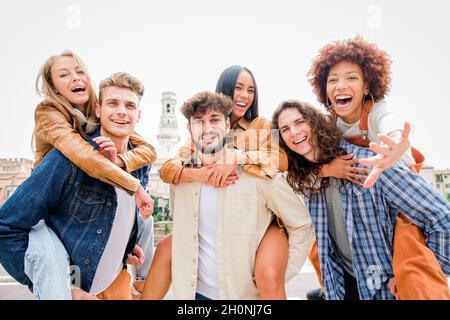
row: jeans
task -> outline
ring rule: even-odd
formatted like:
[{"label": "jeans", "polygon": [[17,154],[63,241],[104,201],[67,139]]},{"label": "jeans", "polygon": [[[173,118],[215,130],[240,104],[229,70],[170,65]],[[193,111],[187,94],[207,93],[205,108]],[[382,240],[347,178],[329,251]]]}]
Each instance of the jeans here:
[{"label": "jeans", "polygon": [[344,300],[360,300],[359,295],[357,281],[352,275],[345,270],[343,270],[344,272],[344,281],[345,293]]},{"label": "jeans", "polygon": [[196,293],[195,298],[195,300],[202,301],[209,300],[213,300],[199,293]]},{"label": "jeans", "polygon": [[[71,280],[70,275],[69,257],[63,244],[53,231],[46,225],[44,220],[42,220],[33,227],[29,234],[29,241],[27,250],[25,254],[25,273],[33,283],[33,292],[37,300],[72,300],[70,285]],[[153,218],[151,217],[145,221],[138,214],[138,233],[137,244],[143,249],[145,257],[144,263],[136,268],[136,280],[145,280],[149,271],[153,257],[153,244],[154,240],[153,231]],[[76,283],[74,284],[79,287],[80,285]]]},{"label": "jeans", "polygon": [[37,300],[71,300],[70,280],[69,257],[62,243],[53,231],[45,224],[44,220],[40,220],[39,223],[34,226],[29,233],[29,241],[27,250],[25,254],[25,273],[33,283],[33,292]]},{"label": "jeans", "polygon": [[138,227],[137,244],[142,248],[145,257],[143,265],[136,266],[136,280],[146,280],[153,258],[154,243],[153,220],[153,216],[146,220],[143,220],[139,214],[138,216]]}]

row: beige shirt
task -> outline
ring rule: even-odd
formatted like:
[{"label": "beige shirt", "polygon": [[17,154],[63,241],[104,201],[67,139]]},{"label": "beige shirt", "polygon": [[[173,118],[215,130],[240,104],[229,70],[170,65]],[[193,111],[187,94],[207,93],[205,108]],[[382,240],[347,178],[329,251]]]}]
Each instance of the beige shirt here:
[{"label": "beige shirt", "polygon": [[[289,236],[289,256],[286,277],[286,282],[297,274],[304,263],[312,240],[312,224],[309,212],[304,203],[293,191],[281,174],[277,174],[272,180],[267,180],[253,176],[245,172],[240,172],[240,176],[235,185],[220,189],[218,198],[219,206],[217,221],[217,248],[219,289],[220,299],[258,299],[258,293],[253,278],[256,251],[272,219],[272,212],[282,219]],[[198,222],[199,204],[201,184],[196,182],[171,185],[171,208],[173,213],[172,268],[173,290],[175,299],[194,299],[196,291],[198,263]]]}]

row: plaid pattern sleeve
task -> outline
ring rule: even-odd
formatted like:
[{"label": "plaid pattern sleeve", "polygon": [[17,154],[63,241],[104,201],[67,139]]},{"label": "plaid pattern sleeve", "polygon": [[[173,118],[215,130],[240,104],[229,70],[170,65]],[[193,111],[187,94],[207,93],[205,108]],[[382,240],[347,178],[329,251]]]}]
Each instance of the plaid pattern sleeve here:
[{"label": "plaid pattern sleeve", "polygon": [[423,178],[400,166],[395,166],[385,171],[380,177],[386,198],[391,207],[397,208],[402,212],[416,225],[424,232],[427,245],[435,254],[446,276],[450,276],[450,203],[435,191]]}]

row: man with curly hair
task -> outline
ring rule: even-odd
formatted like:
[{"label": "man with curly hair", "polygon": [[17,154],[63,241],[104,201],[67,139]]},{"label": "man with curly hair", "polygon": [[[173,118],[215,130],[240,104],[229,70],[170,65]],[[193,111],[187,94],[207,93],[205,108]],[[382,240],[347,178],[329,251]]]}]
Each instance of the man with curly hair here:
[{"label": "man with curly hair", "polygon": [[434,253],[445,275],[450,275],[450,204],[444,199],[421,177],[415,174],[400,162],[381,172],[374,186],[368,189],[344,179],[317,177],[322,166],[343,155],[352,154],[359,158],[367,158],[375,155],[368,149],[359,147],[342,140],[342,135],[330,119],[308,104],[293,100],[282,103],[273,116],[273,127],[279,130],[281,137],[279,146],[287,152],[289,163],[287,181],[297,193],[304,195],[312,217],[315,230],[324,289],[325,299],[395,299],[389,288],[389,281],[394,275],[392,263],[394,226],[399,211],[405,212],[408,218],[425,233],[427,245]]},{"label": "man with curly hair", "polygon": [[[305,260],[313,236],[311,219],[305,205],[292,190],[282,175],[278,174],[269,180],[249,174],[238,169],[239,179],[232,185],[225,188],[216,188],[198,181],[181,183],[171,186],[171,205],[173,216],[172,259],[172,286],[175,299],[222,299],[261,299],[255,280],[255,259],[257,250],[263,237],[275,216],[283,223],[288,235],[288,244],[278,249],[288,251],[286,274],[282,282],[286,282],[299,272]],[[229,116],[232,110],[232,100],[222,94],[205,91],[196,94],[184,103],[181,110],[188,122],[187,126],[195,149],[192,159],[184,161],[183,168],[201,165],[224,164],[235,163],[234,159],[242,152],[228,146],[226,137],[230,127]]]},{"label": "man with curly hair", "polygon": [[[309,81],[320,103],[326,107],[346,140],[351,143],[364,147],[369,147],[379,154],[369,159],[357,159],[351,155],[342,156],[323,166],[318,174],[322,177],[332,177],[345,179],[368,188],[374,184],[382,171],[388,169],[395,163],[400,161],[417,174],[424,161],[423,155],[410,146],[409,135],[410,127],[408,123],[403,124],[390,109],[385,99],[391,85],[390,56],[385,52],[357,35],[357,37],[327,44],[321,48],[308,73]],[[400,299],[450,299],[448,283],[433,253],[425,244],[423,232],[412,223],[404,214],[399,213],[395,227],[393,267],[395,277],[391,282],[392,289]],[[320,278],[320,270],[317,257],[317,247],[313,244],[309,256]],[[354,167],[357,162],[371,167],[370,171],[365,168]],[[310,291],[308,297],[315,297],[320,290]],[[363,175],[369,171],[368,177]]]}]

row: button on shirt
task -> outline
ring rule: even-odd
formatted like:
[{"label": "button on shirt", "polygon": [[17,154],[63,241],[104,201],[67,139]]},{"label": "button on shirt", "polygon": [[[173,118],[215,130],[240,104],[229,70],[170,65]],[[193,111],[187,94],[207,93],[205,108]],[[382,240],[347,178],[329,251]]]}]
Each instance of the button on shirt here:
[{"label": "button on shirt", "polygon": [[[117,198],[117,208],[110,235],[104,251],[97,268],[90,292],[92,295],[98,295],[106,289],[112,284],[123,268],[123,259],[125,252],[131,233],[134,224],[136,203],[133,196],[131,196],[126,192],[120,189],[116,188]],[[103,232],[99,229],[96,233],[100,236]]]},{"label": "button on shirt", "polygon": [[[257,248],[271,222],[273,213],[281,218],[289,235],[289,256],[285,279],[287,281],[299,272],[305,260],[312,241],[312,228],[310,216],[303,202],[294,192],[281,175],[277,175],[271,180],[264,180],[244,172],[240,172],[240,177],[236,184],[228,187],[217,189],[217,209],[216,258],[219,295],[219,299],[259,299],[258,291],[253,280],[254,274],[254,265]],[[196,182],[171,185],[171,207],[173,211],[172,266],[172,283],[174,299],[195,299],[197,279],[202,271],[193,261],[202,253],[198,242],[192,240],[194,234],[205,237],[199,229],[202,228],[203,210],[201,210],[202,203],[195,193],[202,191],[202,185]],[[192,217],[194,212],[199,212],[199,218]]]}]

